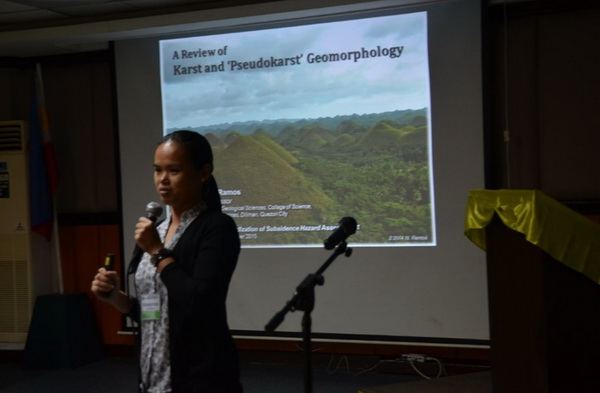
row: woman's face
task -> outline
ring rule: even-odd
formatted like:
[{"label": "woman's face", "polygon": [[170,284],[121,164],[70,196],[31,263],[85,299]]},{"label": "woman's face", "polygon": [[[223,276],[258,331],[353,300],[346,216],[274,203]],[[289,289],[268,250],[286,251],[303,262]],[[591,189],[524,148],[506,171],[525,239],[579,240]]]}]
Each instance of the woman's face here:
[{"label": "woman's face", "polygon": [[156,189],[163,203],[170,206],[177,212],[183,212],[198,204],[202,199],[202,189],[203,183],[207,180],[210,175],[210,164],[205,165],[202,169],[195,169],[184,148],[177,142],[168,141],[159,145],[155,151],[154,162],[154,180]]}]

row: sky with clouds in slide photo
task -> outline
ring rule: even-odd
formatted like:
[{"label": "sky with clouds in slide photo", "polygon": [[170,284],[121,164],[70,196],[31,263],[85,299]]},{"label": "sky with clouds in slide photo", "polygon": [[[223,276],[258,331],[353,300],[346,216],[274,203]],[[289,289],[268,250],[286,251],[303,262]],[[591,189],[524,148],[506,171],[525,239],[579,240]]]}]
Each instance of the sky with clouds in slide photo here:
[{"label": "sky with clouds in slide photo", "polygon": [[343,115],[374,113],[407,109],[430,108],[430,99],[427,36],[427,13],[413,13],[290,27],[165,40],[160,42],[164,129],[197,127],[237,122],[288,119],[305,119]]}]

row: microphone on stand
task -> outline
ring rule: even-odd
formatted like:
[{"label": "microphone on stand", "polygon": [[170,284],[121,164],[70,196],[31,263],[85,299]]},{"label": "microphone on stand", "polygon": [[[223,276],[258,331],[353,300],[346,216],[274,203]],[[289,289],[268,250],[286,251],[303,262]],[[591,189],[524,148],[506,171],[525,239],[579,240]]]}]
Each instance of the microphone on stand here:
[{"label": "microphone on stand", "polygon": [[344,217],[339,221],[339,226],[328,238],[324,240],[324,245],[325,249],[330,250],[337,246],[339,244],[347,239],[351,235],[355,233],[357,228],[357,223],[355,219],[351,217]]}]

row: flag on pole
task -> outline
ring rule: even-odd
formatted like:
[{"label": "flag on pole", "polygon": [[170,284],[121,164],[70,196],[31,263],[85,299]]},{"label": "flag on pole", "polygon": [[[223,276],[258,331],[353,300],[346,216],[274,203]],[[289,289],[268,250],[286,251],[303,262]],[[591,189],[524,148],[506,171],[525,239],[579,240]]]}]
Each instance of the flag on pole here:
[{"label": "flag on pole", "polygon": [[54,218],[54,204],[53,200],[58,183],[58,176],[57,163],[53,145],[50,135],[50,130],[46,110],[41,71],[41,67],[37,63],[35,73],[34,91],[30,105],[29,122],[29,170],[31,227],[32,231],[43,236],[50,241],[52,237]]}]

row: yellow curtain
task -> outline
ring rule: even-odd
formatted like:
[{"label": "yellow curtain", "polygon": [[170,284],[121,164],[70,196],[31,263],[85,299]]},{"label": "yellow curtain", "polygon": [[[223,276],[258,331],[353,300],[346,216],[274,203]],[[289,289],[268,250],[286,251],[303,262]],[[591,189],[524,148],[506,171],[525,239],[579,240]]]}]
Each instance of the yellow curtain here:
[{"label": "yellow curtain", "polygon": [[572,210],[538,190],[472,190],[469,194],[465,224],[465,234],[471,241],[484,250],[486,246],[485,228],[495,214],[500,218],[505,225],[513,230],[525,235],[526,240],[539,247],[555,259],[586,275],[600,285],[600,225]]}]

